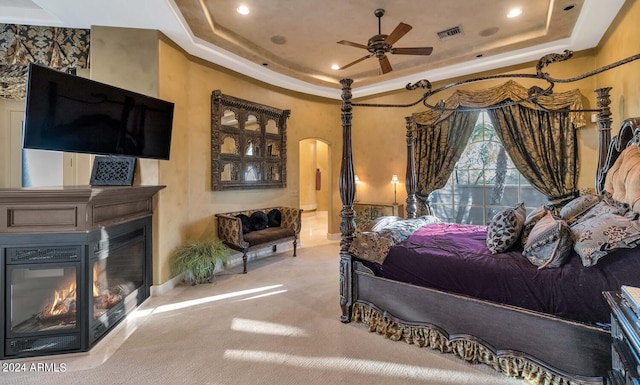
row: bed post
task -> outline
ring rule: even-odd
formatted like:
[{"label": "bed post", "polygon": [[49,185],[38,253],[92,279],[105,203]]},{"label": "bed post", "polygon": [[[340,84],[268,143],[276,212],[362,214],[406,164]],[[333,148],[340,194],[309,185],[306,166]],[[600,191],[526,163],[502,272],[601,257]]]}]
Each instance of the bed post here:
[{"label": "bed post", "polygon": [[405,183],[407,193],[406,208],[406,212],[407,218],[416,218],[417,207],[416,204],[416,195],[415,197],[416,188],[415,155],[414,150],[415,142],[415,138],[413,134],[413,120],[411,115],[405,118],[406,122],[407,152],[407,165]]},{"label": "bed post", "polygon": [[340,194],[343,206],[340,214],[341,220],[340,229],[342,233],[340,247],[340,306],[342,310],[341,322],[347,323],[351,321],[353,300],[353,274],[352,259],[349,249],[353,239],[356,226],[353,205],[355,198],[355,182],[352,152],[352,101],[351,86],[353,79],[342,79],[340,82],[342,86],[342,101],[341,114],[343,133],[343,144],[341,170],[340,174],[339,185]]},{"label": "bed post", "polygon": [[596,179],[596,193],[601,194],[604,188],[605,166],[608,151],[611,140],[611,125],[612,121],[611,116],[611,111],[609,106],[611,102],[610,97],[610,93],[611,87],[605,87],[594,90],[597,94],[597,107],[600,110],[597,115],[597,121],[599,132],[599,154]]}]

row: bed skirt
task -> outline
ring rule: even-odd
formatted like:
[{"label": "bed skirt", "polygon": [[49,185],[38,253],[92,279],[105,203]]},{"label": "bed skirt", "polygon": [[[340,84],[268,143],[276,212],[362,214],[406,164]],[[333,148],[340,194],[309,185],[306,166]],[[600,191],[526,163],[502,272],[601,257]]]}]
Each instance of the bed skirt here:
[{"label": "bed skirt", "polygon": [[472,364],[485,364],[506,375],[523,379],[527,384],[538,385],[574,385],[579,384],[549,371],[528,359],[506,351],[496,353],[494,349],[484,344],[478,339],[471,336],[462,336],[450,339],[445,331],[434,325],[411,325],[393,317],[366,303],[356,302],[353,306],[353,320],[367,325],[370,332],[374,332],[394,341],[402,340],[410,344],[414,344],[420,347],[427,347],[445,353],[450,353]]}]

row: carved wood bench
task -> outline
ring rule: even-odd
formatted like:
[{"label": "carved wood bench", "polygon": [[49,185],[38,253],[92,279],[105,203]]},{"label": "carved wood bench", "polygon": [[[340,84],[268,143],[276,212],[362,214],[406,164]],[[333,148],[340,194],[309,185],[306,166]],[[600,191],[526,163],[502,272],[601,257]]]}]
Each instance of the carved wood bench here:
[{"label": "carved wood bench", "polygon": [[[229,247],[243,253],[243,273],[247,273],[247,253],[258,249],[269,248],[274,248],[277,244],[289,241],[293,241],[293,256],[296,257],[297,242],[301,227],[301,219],[302,209],[287,207],[273,207],[271,208],[256,209],[216,214],[218,235],[219,239]],[[259,229],[253,229],[252,216],[257,217],[268,217],[267,227],[255,226]],[[280,214],[278,219],[278,210]]]}]

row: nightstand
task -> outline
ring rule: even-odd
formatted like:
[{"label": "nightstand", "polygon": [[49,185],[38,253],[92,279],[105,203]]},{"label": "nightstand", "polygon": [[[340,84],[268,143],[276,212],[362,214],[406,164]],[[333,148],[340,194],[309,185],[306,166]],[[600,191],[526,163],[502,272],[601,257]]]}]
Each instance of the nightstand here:
[{"label": "nightstand", "polygon": [[619,292],[603,292],[604,295],[611,309],[612,360],[612,370],[609,374],[608,378],[607,385],[640,385],[640,321],[637,315],[630,308]]},{"label": "nightstand", "polygon": [[397,216],[404,217],[404,205],[400,204],[371,203],[363,202],[354,202],[353,207],[356,214],[356,232],[362,231],[368,225],[376,219],[382,216]]}]

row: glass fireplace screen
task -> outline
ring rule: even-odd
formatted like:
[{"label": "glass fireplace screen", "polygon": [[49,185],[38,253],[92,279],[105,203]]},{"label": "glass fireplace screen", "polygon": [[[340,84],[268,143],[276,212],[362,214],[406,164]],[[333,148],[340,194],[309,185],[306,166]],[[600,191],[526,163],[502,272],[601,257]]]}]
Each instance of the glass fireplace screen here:
[{"label": "glass fireplace screen", "polygon": [[78,300],[77,287],[78,283],[76,266],[62,266],[58,264],[52,264],[46,267],[17,267],[10,270],[11,277],[10,288],[10,330],[12,334],[76,329],[78,322],[78,315],[77,308]]}]

